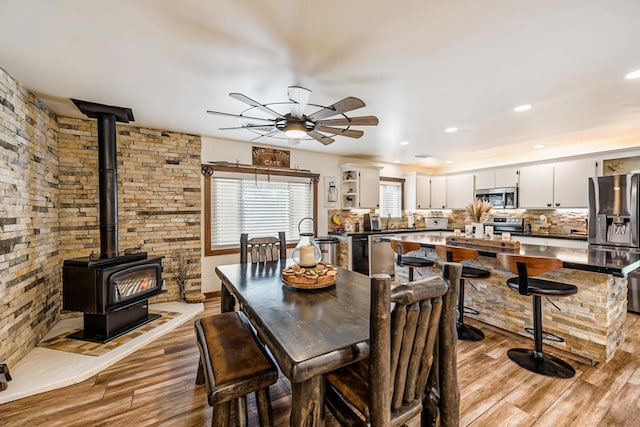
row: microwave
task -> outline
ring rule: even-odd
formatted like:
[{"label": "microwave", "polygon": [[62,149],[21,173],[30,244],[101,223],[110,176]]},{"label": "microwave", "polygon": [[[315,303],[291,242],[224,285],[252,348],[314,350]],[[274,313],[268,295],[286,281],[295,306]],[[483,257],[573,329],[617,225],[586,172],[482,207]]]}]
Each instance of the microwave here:
[{"label": "microwave", "polygon": [[505,209],[518,208],[518,187],[501,187],[503,188],[477,189],[475,192],[475,197],[488,202],[495,208]]}]

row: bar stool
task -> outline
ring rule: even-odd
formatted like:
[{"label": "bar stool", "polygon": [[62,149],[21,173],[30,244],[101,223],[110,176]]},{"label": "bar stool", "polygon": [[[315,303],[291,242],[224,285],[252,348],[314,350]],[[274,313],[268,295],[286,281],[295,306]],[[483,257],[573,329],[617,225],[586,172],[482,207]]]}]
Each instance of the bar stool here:
[{"label": "bar stool", "polygon": [[511,289],[516,290],[522,295],[533,296],[533,320],[534,350],[530,350],[521,348],[511,349],[507,352],[509,358],[521,367],[535,373],[556,378],[572,378],[575,374],[574,368],[566,362],[556,357],[543,353],[542,343],[543,339],[541,296],[554,296],[559,297],[577,294],[577,287],[573,285],[532,277],[550,271],[562,268],[562,261],[556,258],[524,256],[502,253],[498,253],[497,258],[499,263],[509,271],[519,276],[507,279],[507,284]]},{"label": "bar stool", "polygon": [[[479,341],[484,339],[484,333],[479,329],[464,323],[464,313],[467,308],[464,306],[465,284],[465,279],[482,279],[490,276],[490,271],[468,266],[463,266],[461,276],[458,299],[458,306],[459,318],[456,325],[459,339],[467,341]],[[479,254],[477,250],[469,248],[443,245],[436,245],[436,252],[441,259],[448,262],[460,263],[465,260],[477,258]],[[469,309],[469,313],[478,314],[477,310]]]},{"label": "bar stool", "polygon": [[407,267],[409,270],[409,282],[414,281],[414,269],[419,268],[430,267],[434,265],[433,261],[424,257],[406,256],[402,256],[408,253],[422,248],[418,242],[410,242],[398,240],[390,240],[390,244],[394,252],[397,256],[396,261],[396,265],[403,267]]}]

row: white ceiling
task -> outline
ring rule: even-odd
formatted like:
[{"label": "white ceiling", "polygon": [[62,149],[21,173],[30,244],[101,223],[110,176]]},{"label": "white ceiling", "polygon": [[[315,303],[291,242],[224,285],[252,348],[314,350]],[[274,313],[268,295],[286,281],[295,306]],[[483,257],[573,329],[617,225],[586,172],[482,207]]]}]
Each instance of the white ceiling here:
[{"label": "white ceiling", "polygon": [[[351,95],[363,99],[368,106],[347,115],[376,115],[381,122],[375,127],[354,127],[366,131],[360,140],[337,136],[333,145],[325,146],[313,140],[304,141],[295,148],[445,171],[454,171],[640,146],[640,80],[624,80],[626,74],[640,68],[640,1],[636,0],[432,0],[428,1],[328,0],[317,2],[294,0],[113,0],[106,2],[79,0],[0,0],[0,66],[58,113],[66,116],[83,117],[68,99],[72,98],[132,108],[138,126],[247,141],[256,136],[247,130],[221,131],[217,128],[237,125],[236,119],[209,115],[207,109],[240,114],[248,106],[227,96],[237,91],[263,103],[286,102],[288,85],[301,85],[314,91],[309,102],[325,106]],[[288,146],[285,140],[261,138],[261,145]],[[534,104],[530,111],[516,114],[512,108],[525,103]],[[444,133],[448,126],[459,127],[458,133]],[[416,159],[419,154],[433,155],[433,159]],[[545,144],[543,149],[533,150],[533,144]]]}]

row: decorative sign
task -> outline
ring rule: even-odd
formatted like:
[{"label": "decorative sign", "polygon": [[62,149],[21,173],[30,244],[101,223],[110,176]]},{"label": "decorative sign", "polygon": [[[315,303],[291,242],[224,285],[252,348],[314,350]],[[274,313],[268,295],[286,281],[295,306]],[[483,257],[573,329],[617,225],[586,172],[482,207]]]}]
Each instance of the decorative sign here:
[{"label": "decorative sign", "polygon": [[267,148],[253,146],[252,149],[252,164],[255,166],[262,166],[275,167],[290,168],[290,152],[286,150]]}]

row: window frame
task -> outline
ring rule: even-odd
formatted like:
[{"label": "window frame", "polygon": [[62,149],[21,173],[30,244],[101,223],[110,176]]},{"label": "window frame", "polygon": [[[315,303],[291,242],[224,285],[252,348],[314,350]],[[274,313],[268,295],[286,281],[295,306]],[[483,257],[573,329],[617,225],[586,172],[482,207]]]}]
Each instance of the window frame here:
[{"label": "window frame", "polygon": [[[398,219],[402,218],[405,207],[405,178],[386,177],[380,176],[379,181],[379,185],[382,185],[383,182],[391,182],[400,183],[401,192],[400,199],[400,206],[401,216],[397,218],[391,218],[394,219]],[[377,211],[380,213],[382,208],[378,207]],[[380,204],[383,202],[380,200]]]},{"label": "window frame", "polygon": [[[219,249],[213,249],[211,239],[211,222],[212,218],[211,201],[211,179],[215,172],[219,172],[243,174],[248,174],[302,178],[309,178],[312,185],[312,211],[314,222],[314,234],[317,234],[318,202],[318,185],[320,174],[313,173],[309,171],[303,171],[288,169],[275,169],[256,166],[240,165],[220,165],[202,164],[201,171],[204,177],[204,240],[205,244],[204,253],[205,256],[213,256],[229,254],[235,254],[240,252],[239,243],[238,239],[238,247]],[[287,247],[295,247],[295,243],[288,244]]]}]

